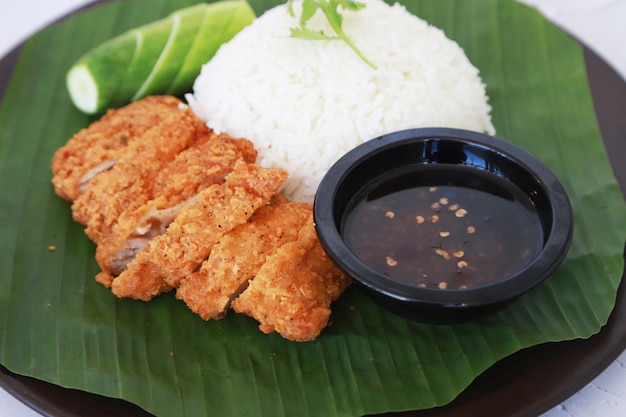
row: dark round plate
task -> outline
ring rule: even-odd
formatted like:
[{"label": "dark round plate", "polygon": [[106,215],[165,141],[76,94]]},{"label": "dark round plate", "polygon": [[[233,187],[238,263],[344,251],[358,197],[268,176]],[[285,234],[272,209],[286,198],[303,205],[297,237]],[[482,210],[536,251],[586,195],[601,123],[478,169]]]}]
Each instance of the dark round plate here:
[{"label": "dark round plate", "polygon": [[[536,416],[551,409],[584,387],[612,363],[626,348],[626,327],[620,324],[626,322],[626,290],[623,280],[617,294],[616,306],[606,326],[597,334],[588,339],[538,345],[518,352],[498,362],[480,376],[453,402],[443,407],[426,410],[386,414],[387,417],[467,417]],[[57,417],[148,417],[152,415],[128,402],[61,387],[35,379],[13,374],[0,365],[0,386],[30,407],[46,416]],[[590,50],[584,48],[585,59],[596,112],[602,136],[617,179],[626,196],[626,164],[617,159],[626,155],[626,118],[623,114],[623,105],[626,101],[626,83],[615,71]],[[20,52],[19,47],[0,60],[0,103],[4,94]]]}]

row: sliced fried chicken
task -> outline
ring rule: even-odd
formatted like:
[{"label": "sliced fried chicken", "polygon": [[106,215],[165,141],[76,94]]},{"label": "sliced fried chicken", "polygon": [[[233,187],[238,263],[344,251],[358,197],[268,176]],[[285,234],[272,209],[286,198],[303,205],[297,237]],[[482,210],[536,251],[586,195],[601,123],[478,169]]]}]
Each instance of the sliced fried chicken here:
[{"label": "sliced fried chicken", "polygon": [[281,169],[269,169],[240,161],[236,165],[232,173],[228,175],[224,184],[209,186],[198,193],[193,204],[184,207],[169,226],[166,233],[154,238],[144,250],[140,251],[127,267],[112,283],[112,291],[119,297],[130,297],[146,301],[158,294],[178,286],[181,280],[195,272],[209,256],[212,249],[221,237],[239,225],[244,223],[261,207],[267,204],[287,177],[287,172]]},{"label": "sliced fried chicken", "polygon": [[165,233],[168,227],[175,219],[182,208],[195,202],[195,198],[190,198],[174,205],[163,196],[150,201],[136,210],[125,212],[113,228],[111,234],[98,244],[96,250],[96,259],[102,270],[96,277],[97,281],[109,288],[115,277],[123,272],[136,255],[146,247],[152,239]]},{"label": "sliced fried chicken", "polygon": [[254,318],[260,323],[259,327],[264,333],[277,332],[286,339],[299,342],[314,340],[327,325],[331,313],[330,305],[349,285],[350,281],[327,256],[317,237],[311,216],[299,233],[297,240],[285,244],[269,257],[243,293],[232,302],[232,308],[237,312],[246,314]]},{"label": "sliced fried chicken", "polygon": [[183,151],[157,175],[152,187],[152,200],[135,210],[125,210],[112,227],[110,234],[99,242],[96,252],[96,259],[103,271],[97,280],[109,287],[115,276],[120,274],[137,253],[146,247],[151,239],[164,233],[183,207],[196,201],[193,197],[202,189],[214,184],[223,183],[238,161],[250,163],[256,159],[256,153],[251,142],[243,139],[234,139],[227,136],[214,136],[211,140],[195,145]]},{"label": "sliced fried chicken", "polygon": [[229,308],[256,318],[263,333],[277,332],[290,341],[314,340],[328,323],[331,304],[351,282],[328,258],[321,246],[314,229],[311,204],[291,202],[277,192],[288,175],[285,170],[254,165],[257,153],[250,141],[215,135],[187,106],[173,96],[153,96],[109,112],[103,118],[77,133],[54,155],[51,165],[55,193],[71,202],[74,219],[86,226],[86,233],[97,245],[96,258],[103,270],[95,279],[108,287],[115,295],[148,301],[160,293],[177,289],[177,296],[204,319],[223,317]]},{"label": "sliced fried chicken", "polygon": [[170,115],[127,146],[126,150],[111,169],[93,178],[88,189],[75,200],[72,206],[72,213],[75,220],[87,226],[86,233],[94,242],[99,243],[110,233],[112,227],[125,210],[136,210],[151,199],[154,178],[182,151],[197,142],[205,142],[211,138],[211,133],[201,120],[197,118],[189,108],[185,107],[179,111]]},{"label": "sliced fried chicken", "polygon": [[121,152],[138,137],[158,123],[170,114],[178,111],[181,101],[174,97],[168,96],[151,96],[116,110],[110,110],[100,119],[77,133],[62,147],[56,151],[51,162],[51,168],[53,175],[52,181],[56,194],[62,198],[71,201],[75,200],[87,188],[90,181],[96,176],[114,166]]},{"label": "sliced fried chicken", "polygon": [[258,154],[251,142],[245,139],[236,139],[224,134],[218,136],[211,131],[211,140],[199,143],[186,149],[176,156],[174,160],[169,164],[152,179],[152,196],[155,198],[164,194],[169,199],[176,194],[181,200],[195,195],[200,187],[205,187],[212,184],[224,182],[226,175],[232,171],[236,161],[242,160],[248,163],[255,163]]},{"label": "sliced fried chicken", "polygon": [[222,318],[230,304],[246,287],[249,280],[253,278],[265,262],[265,260],[281,246],[296,239],[299,230],[310,216],[312,209],[310,204],[291,202],[278,193],[272,199],[271,204],[258,209],[249,222],[242,224],[223,236],[213,248],[209,257],[202,265],[200,269],[182,280],[177,290],[176,296],[187,304],[190,309],[206,320]]}]

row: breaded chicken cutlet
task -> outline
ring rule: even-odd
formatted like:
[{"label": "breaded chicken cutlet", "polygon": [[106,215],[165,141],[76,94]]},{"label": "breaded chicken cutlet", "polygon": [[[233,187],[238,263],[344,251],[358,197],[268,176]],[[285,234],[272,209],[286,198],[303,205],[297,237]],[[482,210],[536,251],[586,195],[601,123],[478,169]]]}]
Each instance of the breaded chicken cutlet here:
[{"label": "breaded chicken cutlet", "polygon": [[198,142],[178,154],[171,163],[165,166],[163,170],[157,173],[152,182],[151,193],[153,197],[166,196],[169,200],[175,196],[180,199],[186,199],[196,194],[199,189],[214,184],[224,182],[226,177],[233,169],[236,162],[242,160],[247,163],[255,163],[257,156],[257,152],[251,142],[245,139],[235,139],[225,135],[217,135],[211,131],[209,139],[203,142]]},{"label": "breaded chicken cutlet", "polygon": [[113,293],[119,297],[130,297],[147,301],[160,293],[177,287],[182,279],[196,271],[209,256],[212,249],[221,237],[239,225],[244,223],[261,207],[267,204],[287,177],[287,172],[277,168],[263,168],[257,165],[237,162],[233,171],[228,175],[224,184],[216,184],[204,189],[194,198],[194,202],[182,208],[165,233],[152,239],[146,248],[137,254],[135,258],[127,265],[127,269],[114,279],[111,286]]},{"label": "breaded chicken cutlet", "polygon": [[244,139],[234,139],[224,135],[212,135],[209,140],[186,149],[177,155],[174,160],[158,173],[151,187],[152,199],[135,210],[126,210],[121,214],[109,233],[97,246],[96,259],[103,272],[97,276],[97,280],[107,286],[111,285],[113,278],[126,269],[126,265],[134,258],[137,253],[145,248],[151,239],[164,233],[183,207],[194,202],[193,197],[202,189],[214,184],[223,183],[238,161],[253,163],[257,154],[251,142]]},{"label": "breaded chicken cutlet", "polygon": [[75,199],[72,205],[73,216],[76,221],[87,226],[86,233],[97,244],[108,235],[119,217],[125,210],[136,210],[152,198],[152,186],[154,179],[179,153],[196,143],[204,143],[212,137],[211,133],[203,122],[195,116],[189,107],[184,107],[178,111],[170,114],[126,147],[113,167],[93,178],[86,190]]},{"label": "breaded chicken cutlet", "polygon": [[259,208],[247,223],[242,224],[223,236],[213,248],[208,259],[203,263],[200,269],[184,278],[177,289],[176,296],[185,302],[190,309],[204,319],[218,319],[224,317],[231,302],[247,287],[249,280],[253,279],[268,258],[281,246],[296,239],[299,231],[309,217],[312,209],[311,204],[288,201],[281,193],[272,198],[271,204]]},{"label": "breaded chicken cutlet", "polygon": [[284,244],[269,256],[249,285],[232,303],[233,310],[253,317],[260,323],[258,328],[265,333],[275,331],[285,338],[295,341],[309,341],[315,339],[327,324],[331,313],[330,306],[350,284],[350,279],[329,260],[317,237],[311,214],[305,225],[301,228],[295,241]]},{"label": "breaded chicken cutlet", "polygon": [[292,202],[278,192],[289,173],[279,168],[265,168],[255,164],[257,153],[250,141],[214,134],[189,108],[173,97],[149,97],[108,114],[69,140],[67,145],[56,153],[52,163],[55,191],[63,198],[73,201],[72,212],[75,219],[86,226],[86,234],[97,244],[96,259],[102,270],[95,278],[118,296],[147,301],[161,293],[176,289],[176,296],[204,319],[221,318],[231,309],[255,317],[264,333],[275,331],[291,341],[313,340],[328,323],[331,304],[350,282],[328,258],[320,246],[312,221],[311,204]]},{"label": "breaded chicken cutlet", "polygon": [[88,127],[79,131],[62,147],[56,151],[51,162],[51,168],[53,175],[52,182],[54,186],[55,193],[60,197],[70,201],[75,200],[87,187],[90,180],[98,174],[111,168],[116,162],[121,152],[138,137],[158,123],[170,114],[177,111],[182,103],[179,99],[171,96],[152,96],[143,100],[132,103],[119,109],[111,109],[100,119],[94,122]]}]

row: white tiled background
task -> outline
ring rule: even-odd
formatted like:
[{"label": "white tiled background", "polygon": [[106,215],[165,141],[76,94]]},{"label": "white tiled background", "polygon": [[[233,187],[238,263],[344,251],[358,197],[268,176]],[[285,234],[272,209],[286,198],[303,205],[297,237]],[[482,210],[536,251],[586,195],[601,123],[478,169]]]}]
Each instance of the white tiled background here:
[{"label": "white tiled background", "polygon": [[[545,16],[593,49],[626,79],[626,0],[519,0],[540,10]],[[546,413],[541,417],[622,417],[626,415],[626,353],[624,353],[605,371],[597,378],[578,393],[558,406]],[[68,12],[90,2],[88,0],[0,0],[0,57],[8,53],[11,49],[43,26],[64,15]],[[0,417],[36,417],[40,415],[25,406],[0,388]],[[624,117],[626,117],[626,103],[624,103]]]}]

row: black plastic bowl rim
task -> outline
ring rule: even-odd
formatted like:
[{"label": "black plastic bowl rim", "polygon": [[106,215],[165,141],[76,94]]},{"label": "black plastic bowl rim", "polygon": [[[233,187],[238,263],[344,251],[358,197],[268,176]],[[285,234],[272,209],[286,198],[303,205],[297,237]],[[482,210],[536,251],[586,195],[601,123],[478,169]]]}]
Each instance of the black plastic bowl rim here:
[{"label": "black plastic bowl rim", "polygon": [[[471,310],[506,304],[538,285],[557,269],[567,254],[573,235],[573,213],[567,193],[558,179],[543,163],[522,148],[499,138],[478,132],[448,128],[416,128],[390,133],[370,140],[354,148],[334,163],[321,181],[315,198],[313,211],[316,229],[321,243],[331,259],[347,274],[363,286],[376,299],[391,308],[432,310],[436,309]],[[543,226],[544,244],[537,256],[519,271],[505,279],[484,286],[459,289],[420,288],[385,276],[358,259],[346,245],[340,233],[342,212],[335,204],[340,196],[342,201],[348,201],[349,197],[337,195],[345,190],[344,183],[363,163],[395,148],[408,147],[426,141],[439,141],[456,142],[461,146],[492,152],[528,174],[548,199],[542,210],[549,210],[549,224]],[[358,185],[350,191],[353,195],[374,176],[357,179]],[[496,172],[506,178],[506,173]],[[476,169],[486,169],[477,165]]]}]

